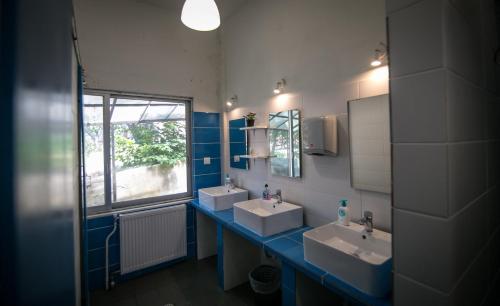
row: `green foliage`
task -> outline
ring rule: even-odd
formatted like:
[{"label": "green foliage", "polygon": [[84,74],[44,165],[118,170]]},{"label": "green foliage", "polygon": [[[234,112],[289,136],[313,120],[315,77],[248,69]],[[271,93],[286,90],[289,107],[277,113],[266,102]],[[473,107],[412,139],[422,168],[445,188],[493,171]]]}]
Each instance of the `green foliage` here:
[{"label": "green foliage", "polygon": [[255,120],[256,116],[256,113],[251,112],[244,116],[244,118],[246,118],[248,120]]},{"label": "green foliage", "polygon": [[130,167],[159,165],[166,167],[171,167],[186,159],[186,143],[185,122],[181,121],[171,121],[169,122],[141,123],[129,124],[119,124],[113,126],[115,148],[115,159],[121,163],[124,168]]}]

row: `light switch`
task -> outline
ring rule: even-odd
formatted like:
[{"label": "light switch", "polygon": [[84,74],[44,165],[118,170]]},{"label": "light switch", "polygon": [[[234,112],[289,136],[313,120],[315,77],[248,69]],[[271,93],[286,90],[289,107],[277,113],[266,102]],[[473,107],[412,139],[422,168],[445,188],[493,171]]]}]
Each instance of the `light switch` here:
[{"label": "light switch", "polygon": [[235,155],[234,158],[234,162],[239,162],[240,160],[240,156],[239,155]]},{"label": "light switch", "polygon": [[211,158],[209,157],[204,157],[203,161],[204,163],[204,165],[210,165],[211,163]]}]

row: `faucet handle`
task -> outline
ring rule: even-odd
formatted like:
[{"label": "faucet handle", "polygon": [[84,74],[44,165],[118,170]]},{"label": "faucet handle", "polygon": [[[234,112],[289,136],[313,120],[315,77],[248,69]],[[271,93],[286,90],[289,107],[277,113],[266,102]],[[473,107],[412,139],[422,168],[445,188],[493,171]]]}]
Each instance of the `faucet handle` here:
[{"label": "faucet handle", "polygon": [[370,211],[364,211],[364,218],[367,219],[373,219],[373,213]]}]

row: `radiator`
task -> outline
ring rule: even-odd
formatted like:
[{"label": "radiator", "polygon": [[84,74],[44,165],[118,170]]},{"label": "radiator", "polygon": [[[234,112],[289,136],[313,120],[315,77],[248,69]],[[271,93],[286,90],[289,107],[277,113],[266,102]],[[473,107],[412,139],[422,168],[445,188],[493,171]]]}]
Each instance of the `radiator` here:
[{"label": "radiator", "polygon": [[120,250],[121,274],[125,274],[152,266],[187,255],[186,220],[186,204],[168,207],[120,215]]}]

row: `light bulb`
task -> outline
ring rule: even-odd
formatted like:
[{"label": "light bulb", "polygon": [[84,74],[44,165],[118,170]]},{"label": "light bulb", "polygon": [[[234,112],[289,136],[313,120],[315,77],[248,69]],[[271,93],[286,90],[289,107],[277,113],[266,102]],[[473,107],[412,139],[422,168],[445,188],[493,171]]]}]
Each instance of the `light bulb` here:
[{"label": "light bulb", "polygon": [[230,107],[233,105],[231,101],[227,101],[226,104],[229,108]]},{"label": "light bulb", "polygon": [[382,63],[380,60],[376,59],[372,61],[371,64],[372,67],[377,67],[381,65]]},{"label": "light bulb", "polygon": [[273,90],[274,94],[280,94],[281,90],[278,88],[276,88]]},{"label": "light bulb", "polygon": [[186,0],[183,7],[181,17],[182,22],[188,27],[195,30],[200,31],[210,31],[214,30],[218,28],[220,24],[220,16],[219,11],[216,4],[214,0]]}]

